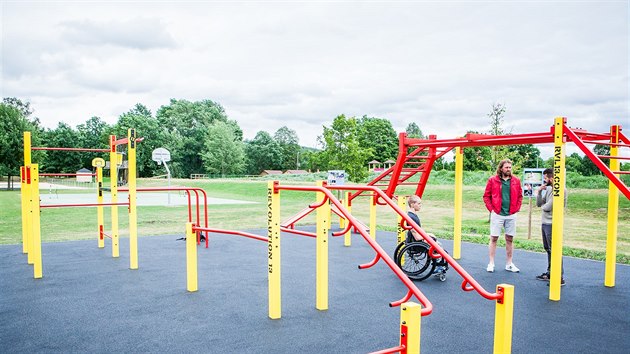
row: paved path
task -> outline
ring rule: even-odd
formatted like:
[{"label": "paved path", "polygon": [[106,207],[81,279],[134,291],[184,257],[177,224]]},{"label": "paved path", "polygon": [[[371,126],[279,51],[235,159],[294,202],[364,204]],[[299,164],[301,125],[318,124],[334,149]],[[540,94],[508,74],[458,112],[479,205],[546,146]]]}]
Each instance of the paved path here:
[{"label": "paved path", "polygon": [[[282,235],[282,320],[270,320],[267,316],[266,244],[262,242],[230,235],[211,235],[210,249],[199,248],[199,292],[186,292],[185,259],[185,242],[175,240],[182,235],[139,238],[139,270],[129,270],[127,239],[121,239],[121,257],[113,260],[110,248],[98,249],[94,240],[43,244],[44,279],[35,280],[19,245],[0,246],[0,345],[2,353],[135,352],[287,353],[365,353],[397,345],[399,308],[388,308],[388,302],[400,299],[407,291],[382,261],[369,270],[358,270],[357,265],[371,260],[374,252],[356,235],[351,248],[344,247],[341,237],[330,241],[330,307],[328,311],[315,310],[315,251],[313,239],[294,235]],[[563,287],[561,302],[549,302],[547,284],[533,278],[545,267],[546,255],[516,250],[515,261],[522,273],[514,274],[499,270],[493,274],[485,272],[486,246],[464,243],[461,263],[489,292],[502,282],[515,284],[513,353],[628,353],[630,348],[630,267],[619,265],[617,269],[617,287],[603,287],[604,263],[565,257],[567,286]],[[434,305],[434,313],[422,319],[422,352],[427,353],[491,353],[493,346],[494,303],[474,293],[460,290],[461,278],[450,269],[445,283],[433,278],[416,283]],[[393,233],[380,232],[378,242],[391,253],[395,245]],[[500,248],[496,259],[501,265],[505,252]],[[452,250],[451,242],[444,241],[445,248]],[[264,229],[253,232],[265,235]]]}]

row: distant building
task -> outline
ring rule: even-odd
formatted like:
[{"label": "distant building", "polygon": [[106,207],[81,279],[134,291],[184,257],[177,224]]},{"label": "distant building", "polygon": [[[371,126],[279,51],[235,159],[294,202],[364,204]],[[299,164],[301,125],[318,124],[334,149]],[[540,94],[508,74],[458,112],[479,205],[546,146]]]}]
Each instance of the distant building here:
[{"label": "distant building", "polygon": [[371,160],[373,161],[368,162],[368,169],[372,171],[378,172],[383,170],[381,167],[381,162],[380,162],[376,160]]},{"label": "distant building", "polygon": [[92,181],[92,171],[85,168],[83,168],[77,171],[76,172],[76,181],[82,183],[91,183]]},{"label": "distant building", "polygon": [[278,170],[263,170],[260,174],[260,176],[274,175],[278,175],[282,174],[282,171]]},{"label": "distant building", "polygon": [[283,174],[306,174],[309,173],[305,170],[288,170]]}]

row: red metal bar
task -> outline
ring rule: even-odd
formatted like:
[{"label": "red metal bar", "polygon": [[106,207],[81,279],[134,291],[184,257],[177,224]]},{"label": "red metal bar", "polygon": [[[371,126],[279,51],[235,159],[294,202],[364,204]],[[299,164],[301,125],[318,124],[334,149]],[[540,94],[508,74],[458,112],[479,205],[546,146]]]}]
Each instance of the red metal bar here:
[{"label": "red metal bar", "polygon": [[94,173],[89,173],[91,174],[85,173],[80,174],[74,173],[43,173],[39,175],[42,176],[96,176],[96,174]]},{"label": "red metal bar", "polygon": [[317,237],[316,233],[309,232],[285,227],[280,227],[281,231],[284,232],[296,234],[306,236],[315,238]]},{"label": "red metal bar", "polygon": [[604,158],[613,159],[624,160],[630,160],[630,157],[613,156],[605,155],[594,155],[600,158]]},{"label": "red metal bar", "polygon": [[399,346],[381,350],[379,351],[369,353],[371,354],[381,354],[400,353],[405,353],[406,347],[405,345],[399,345]]},{"label": "red metal bar", "polygon": [[612,171],[613,174],[630,174],[630,171]]},{"label": "red metal bar", "polygon": [[630,144],[622,143],[612,143],[608,142],[590,141],[586,141],[582,140],[582,143],[594,144],[611,146],[622,147],[630,147]]},{"label": "red metal bar", "polygon": [[48,208],[67,207],[88,207],[109,206],[129,206],[129,203],[89,203],[87,204],[58,204],[44,205],[40,205],[40,208]]},{"label": "red metal bar", "polygon": [[31,150],[45,150],[52,151],[50,150],[59,151],[66,151],[85,152],[107,152],[111,151],[108,149],[104,149],[84,148],[75,148],[55,147],[32,147]]},{"label": "red metal bar", "polygon": [[199,231],[211,232],[215,233],[230,234],[242,236],[266,242],[268,242],[268,238],[258,235],[250,233],[240,231],[230,230],[219,229],[203,227],[199,227],[193,226],[193,230],[194,232]]},{"label": "red metal bar", "polygon": [[115,146],[121,145],[128,144],[128,140],[126,137],[121,139],[115,140],[113,140],[112,143]]}]

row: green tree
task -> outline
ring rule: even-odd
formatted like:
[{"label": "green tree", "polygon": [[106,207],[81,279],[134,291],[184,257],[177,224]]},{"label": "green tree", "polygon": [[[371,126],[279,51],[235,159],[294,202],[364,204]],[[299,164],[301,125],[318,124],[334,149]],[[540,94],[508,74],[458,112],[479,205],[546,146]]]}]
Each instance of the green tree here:
[{"label": "green tree", "polygon": [[281,170],[300,169],[299,162],[299,151],[300,153],[299,139],[295,131],[285,126],[283,126],[274,133],[274,139],[278,144],[282,150],[281,165]]},{"label": "green tree", "polygon": [[[491,112],[487,116],[490,121],[490,129],[489,134],[497,136],[505,135],[508,133],[503,129],[504,117],[506,109],[505,105],[498,103],[493,103],[492,105]],[[500,161],[506,158],[511,158],[509,157],[515,154],[510,154],[507,146],[490,146],[491,154],[491,158],[490,162],[491,166],[496,167]]]},{"label": "green tree", "polygon": [[[109,144],[108,136],[108,132],[110,129],[109,125],[98,117],[94,116],[89,119],[84,123],[77,125],[78,141],[77,147],[93,149],[101,149],[108,148]],[[101,157],[108,161],[109,157],[107,153],[82,152],[78,153],[83,167],[90,168],[92,160],[96,157]]]},{"label": "green tree", "polygon": [[522,145],[514,145],[508,146],[508,153],[511,157],[515,166],[521,167],[534,168],[538,166],[542,166],[542,160],[540,157],[540,150],[532,144],[526,144]]},{"label": "green tree", "polygon": [[373,153],[372,148],[362,147],[359,142],[358,135],[358,123],[356,118],[346,118],[345,115],[339,115],[334,120],[330,128],[323,126],[323,136],[318,137],[318,141],[323,147],[321,158],[330,169],[341,169],[345,170],[349,177],[349,181],[358,182],[365,180],[368,175],[368,170],[366,164],[369,158]]},{"label": "green tree", "polygon": [[[468,147],[463,149],[463,169],[469,171],[492,171],[496,166],[491,165],[491,160],[492,152],[491,148],[486,146],[479,147]],[[480,134],[475,131],[468,131],[467,133],[476,134]]]},{"label": "green tree", "polygon": [[[598,175],[602,174],[601,170],[592,162],[588,156],[584,155],[582,159],[581,174],[585,176]],[[601,155],[610,156],[610,146],[600,144],[596,144],[593,149],[593,153],[596,155]],[[609,159],[602,159],[604,164],[609,167],[610,163]]]},{"label": "green tree", "polygon": [[[78,153],[74,151],[48,151],[45,161],[41,163],[40,171],[51,173],[74,173],[82,168],[90,168],[91,165],[83,165],[83,159],[84,157],[82,153]],[[56,128],[52,130],[45,130],[44,139],[48,147],[79,148],[80,137],[79,133],[66,123],[60,122]]]},{"label": "green tree", "polygon": [[245,149],[247,160],[247,168],[248,174],[258,174],[267,169],[274,170],[280,169],[282,165],[282,150],[279,144],[272,138],[270,134],[264,131],[259,131],[253,140],[247,142]]},{"label": "green tree", "polygon": [[360,147],[367,150],[371,150],[372,152],[365,162],[366,164],[369,160],[374,159],[383,162],[389,159],[395,160],[398,152],[398,137],[396,131],[394,130],[390,121],[386,119],[363,116],[363,117],[357,120],[356,136]]},{"label": "green tree", "polygon": [[[29,131],[34,132],[37,128],[24,116],[24,112],[10,104],[14,101],[7,101],[10,103],[4,103],[0,104],[0,175],[8,177],[7,184],[7,189],[12,189],[11,176],[19,176],[19,170],[23,163],[23,131]],[[37,141],[35,134],[31,134],[33,142]],[[2,102],[7,102],[6,99]]]},{"label": "green tree", "polygon": [[425,137],[422,132],[422,131],[419,127],[415,122],[412,122],[407,125],[406,130],[407,137],[411,138],[415,138],[424,139]]},{"label": "green tree", "polygon": [[205,171],[211,174],[219,174],[223,177],[230,174],[241,174],[245,166],[245,160],[244,147],[242,142],[236,133],[233,126],[225,122],[217,121],[209,127],[205,141],[205,151],[201,156],[204,163]]}]

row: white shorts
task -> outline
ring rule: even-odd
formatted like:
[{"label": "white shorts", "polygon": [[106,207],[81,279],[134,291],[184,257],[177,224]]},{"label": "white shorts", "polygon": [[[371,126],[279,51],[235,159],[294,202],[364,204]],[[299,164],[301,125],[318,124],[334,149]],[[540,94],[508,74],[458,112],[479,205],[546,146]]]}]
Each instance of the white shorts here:
[{"label": "white shorts", "polygon": [[490,235],[497,237],[501,235],[502,228],[505,230],[505,234],[510,236],[514,236],[516,231],[516,214],[506,216],[502,216],[492,211],[490,222]]}]

